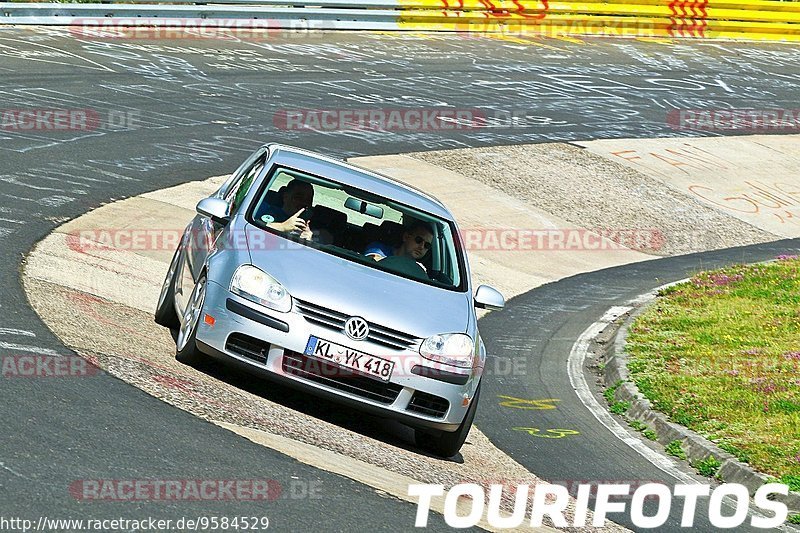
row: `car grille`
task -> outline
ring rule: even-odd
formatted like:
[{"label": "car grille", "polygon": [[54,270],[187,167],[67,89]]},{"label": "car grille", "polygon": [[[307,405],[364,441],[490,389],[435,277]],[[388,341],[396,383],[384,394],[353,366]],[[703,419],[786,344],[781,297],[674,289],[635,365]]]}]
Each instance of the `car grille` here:
[{"label": "car grille", "polygon": [[[346,314],[307,302],[295,299],[298,310],[307,320],[332,330],[341,332],[344,328],[344,322],[351,317]],[[413,348],[420,343],[421,339],[368,321],[369,327],[369,333],[367,338],[372,342],[396,349],[402,349]]]},{"label": "car grille", "polygon": [[233,333],[228,338],[225,346],[226,350],[263,364],[266,364],[268,351],[269,353],[270,344],[255,338],[239,333]]},{"label": "car grille", "polygon": [[282,368],[284,372],[346,392],[385,404],[390,404],[394,402],[402,389],[402,386],[363,376],[354,372],[299,353],[286,350],[283,357]]},{"label": "car grille", "polygon": [[408,411],[413,411],[433,417],[440,418],[444,417],[449,407],[449,403],[447,399],[416,390],[407,408]]}]

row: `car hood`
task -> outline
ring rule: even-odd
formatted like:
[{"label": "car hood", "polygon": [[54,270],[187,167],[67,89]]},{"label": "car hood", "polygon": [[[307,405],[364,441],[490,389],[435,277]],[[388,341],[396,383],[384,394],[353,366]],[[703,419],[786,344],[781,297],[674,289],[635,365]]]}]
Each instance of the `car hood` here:
[{"label": "car hood", "polygon": [[371,322],[421,338],[440,333],[467,332],[473,301],[469,292],[452,291],[428,285],[379,270],[294,242],[247,224],[246,231],[248,247],[252,263],[278,280],[294,298],[332,309],[351,316],[360,316]]}]

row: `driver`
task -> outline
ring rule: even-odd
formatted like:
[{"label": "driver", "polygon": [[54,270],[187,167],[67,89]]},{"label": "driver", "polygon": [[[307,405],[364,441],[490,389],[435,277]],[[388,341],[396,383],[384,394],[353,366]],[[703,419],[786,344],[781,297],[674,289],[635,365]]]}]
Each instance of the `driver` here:
[{"label": "driver", "polygon": [[282,194],[282,202],[281,206],[266,204],[266,208],[259,218],[269,227],[284,232],[290,232],[299,233],[300,238],[310,239],[312,235],[310,221],[304,220],[301,215],[305,209],[312,206],[314,195],[314,190],[311,184],[294,178],[286,186]]}]

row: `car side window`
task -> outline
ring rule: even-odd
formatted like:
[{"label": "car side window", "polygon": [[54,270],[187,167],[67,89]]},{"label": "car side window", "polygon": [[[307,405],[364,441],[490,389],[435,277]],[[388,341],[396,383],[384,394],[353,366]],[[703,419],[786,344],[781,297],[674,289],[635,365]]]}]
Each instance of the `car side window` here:
[{"label": "car side window", "polygon": [[254,162],[252,166],[244,172],[242,178],[237,185],[232,188],[228,193],[225,198],[231,205],[230,213],[233,214],[237,212],[243,201],[250,189],[255,178],[263,168],[266,160],[266,154]]}]

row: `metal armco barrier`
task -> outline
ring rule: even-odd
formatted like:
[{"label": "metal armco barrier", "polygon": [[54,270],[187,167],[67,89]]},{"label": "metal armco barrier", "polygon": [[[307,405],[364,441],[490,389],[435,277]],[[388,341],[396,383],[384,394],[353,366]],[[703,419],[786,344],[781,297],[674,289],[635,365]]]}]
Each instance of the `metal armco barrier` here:
[{"label": "metal armco barrier", "polygon": [[213,5],[179,0],[166,4],[143,0],[124,0],[120,3],[66,4],[54,3],[0,3],[0,24],[37,24],[82,26],[88,31],[122,27],[203,28],[325,30],[381,30],[448,31],[552,36],[567,35],[713,39],[734,39],[800,41],[800,1],[760,0],[614,0],[607,2],[597,0],[571,1],[537,0],[315,0],[287,3],[288,0],[216,0]]}]

